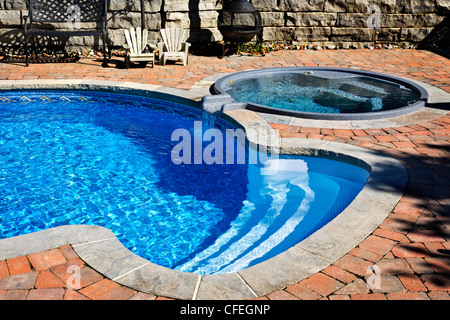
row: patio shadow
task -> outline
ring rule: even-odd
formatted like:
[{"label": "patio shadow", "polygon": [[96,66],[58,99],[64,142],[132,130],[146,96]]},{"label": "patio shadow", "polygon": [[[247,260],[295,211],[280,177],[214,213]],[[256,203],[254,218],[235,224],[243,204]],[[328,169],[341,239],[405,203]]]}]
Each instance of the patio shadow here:
[{"label": "patio shadow", "polygon": [[441,23],[434,28],[434,30],[421,41],[418,46],[418,49],[424,49],[443,56],[450,59],[450,16],[447,16]]}]

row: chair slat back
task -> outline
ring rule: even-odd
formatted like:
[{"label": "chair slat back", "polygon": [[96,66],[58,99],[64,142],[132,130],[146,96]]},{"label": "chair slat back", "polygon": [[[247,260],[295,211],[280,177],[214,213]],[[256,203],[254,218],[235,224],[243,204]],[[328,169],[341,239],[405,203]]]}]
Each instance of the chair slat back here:
[{"label": "chair slat back", "polygon": [[182,43],[184,40],[185,30],[181,28],[167,28],[161,30],[161,34],[164,42],[169,52],[177,52],[181,50]]},{"label": "chair slat back", "polygon": [[138,53],[139,53],[137,45],[136,33],[134,28],[130,28],[130,32],[132,41],[133,50],[135,54]]},{"label": "chair slat back", "polygon": [[124,32],[128,47],[129,47],[130,51],[131,54],[135,54],[135,50],[133,44],[133,42],[131,36],[130,30],[126,29],[125,28]]},{"label": "chair slat back", "polygon": [[132,26],[129,30],[127,29],[124,30],[126,40],[131,54],[140,54],[146,49],[148,37],[148,30],[146,29],[143,30],[139,27],[136,28],[136,31]]},{"label": "chair slat back", "polygon": [[144,29],[142,33],[141,51],[142,52],[146,49],[148,38],[148,30],[146,29]]}]

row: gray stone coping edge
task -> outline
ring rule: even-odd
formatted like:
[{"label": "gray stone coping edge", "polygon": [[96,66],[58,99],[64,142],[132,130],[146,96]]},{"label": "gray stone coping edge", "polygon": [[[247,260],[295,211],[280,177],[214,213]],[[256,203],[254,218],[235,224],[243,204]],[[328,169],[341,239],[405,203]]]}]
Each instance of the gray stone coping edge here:
[{"label": "gray stone coping edge", "polygon": [[[407,171],[400,162],[389,156],[370,150],[350,145],[328,141],[294,138],[279,138],[274,130],[266,121],[253,111],[242,109],[225,112],[224,118],[246,129],[249,145],[277,149],[283,154],[296,154],[314,156],[324,156],[354,164],[369,170],[371,174],[364,188],[349,206],[333,220],[310,236],[284,252],[270,259],[251,267],[234,273],[210,275],[202,275],[169,269],[152,263],[133,253],[123,246],[111,231],[100,226],[80,225],[70,225],[57,227],[33,233],[0,240],[0,260],[2,260],[47,250],[70,244],[83,261],[106,277],[123,285],[144,292],[177,299],[194,300],[212,299],[226,300],[230,299],[239,300],[255,298],[283,288],[310,276],[330,265],[359,244],[382,223],[401,198],[408,179]],[[114,88],[119,92],[125,85],[127,93],[135,90],[158,90],[165,95],[176,94],[182,99],[192,99],[192,94],[183,90],[170,90],[166,92],[160,86],[150,86],[131,83],[121,85]],[[104,81],[84,81],[83,86],[93,89],[98,89],[98,82],[105,87]],[[39,88],[56,88],[54,83],[41,84]],[[17,84],[10,89],[27,89]],[[63,85],[67,88],[77,89],[68,83]],[[0,89],[6,89],[0,81]],[[106,86],[114,86],[110,83]]]},{"label": "gray stone coping edge", "polygon": [[144,96],[171,101],[197,108],[199,108],[199,102],[204,95],[204,91],[191,91],[155,85],[123,81],[92,80],[86,79],[73,79],[69,80],[65,79],[51,80],[44,79],[42,80],[0,80],[0,91],[13,90],[71,90],[102,91],[137,95]]}]

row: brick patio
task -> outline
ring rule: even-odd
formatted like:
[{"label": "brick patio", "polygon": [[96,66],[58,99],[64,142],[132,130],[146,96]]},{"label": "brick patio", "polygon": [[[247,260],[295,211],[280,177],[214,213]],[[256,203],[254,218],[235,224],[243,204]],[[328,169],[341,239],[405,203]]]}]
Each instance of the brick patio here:
[{"label": "brick patio", "polygon": [[[439,119],[421,122],[410,126],[378,129],[333,129],[301,127],[275,123],[271,124],[282,137],[296,137],[337,141],[375,150],[388,154],[402,162],[408,170],[409,180],[403,197],[389,216],[370,236],[347,254],[328,267],[308,278],[258,299],[303,299],[356,300],[361,299],[450,300],[450,168],[449,164],[450,114]],[[53,79],[86,79],[126,81],[154,84],[183,89],[190,89],[200,80],[213,75],[265,67],[318,66],[352,68],[387,73],[421,81],[433,85],[450,93],[450,60],[427,51],[405,50],[376,50],[328,51],[283,51],[273,52],[264,57],[231,56],[220,60],[214,57],[192,56],[189,66],[171,65],[142,69],[138,68],[126,69],[121,68],[121,59],[113,60],[110,68],[100,68],[101,60],[85,59],[73,64],[34,64],[27,68],[20,64],[0,64],[0,80]],[[23,299],[165,299],[126,288],[102,276],[79,259],[69,245],[43,252],[0,261],[0,300]],[[79,266],[82,280],[79,288],[69,288],[66,283],[69,276],[66,272],[69,265]],[[379,286],[372,290],[366,284],[370,276],[368,268],[375,265],[381,276]]]}]

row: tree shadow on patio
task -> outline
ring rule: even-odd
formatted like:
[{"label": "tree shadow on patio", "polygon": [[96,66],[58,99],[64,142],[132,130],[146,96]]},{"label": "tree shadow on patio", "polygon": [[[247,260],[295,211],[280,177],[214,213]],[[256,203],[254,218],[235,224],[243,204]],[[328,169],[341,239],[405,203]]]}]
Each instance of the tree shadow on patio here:
[{"label": "tree shadow on patio", "polygon": [[[393,250],[394,255],[406,258],[409,263],[413,263],[415,271],[430,291],[439,290],[447,291],[450,286],[450,251],[447,245],[450,239],[450,163],[446,155],[450,154],[450,146],[447,141],[440,143],[435,141],[428,143],[420,144],[426,154],[409,154],[387,150],[386,152],[404,164],[408,172],[408,182],[404,191],[404,196],[401,200],[382,228],[386,227],[397,233],[403,234],[405,238],[396,245]],[[386,187],[380,185],[380,190]],[[399,204],[406,204],[402,208]]]},{"label": "tree shadow on patio", "polygon": [[432,52],[443,56],[450,59],[450,16],[447,16],[439,25],[435,27],[435,29],[420,42],[418,46],[418,49],[428,50]]},{"label": "tree shadow on patio", "polygon": [[429,104],[428,106],[432,108],[443,110],[449,110],[450,112],[450,103],[448,102],[445,102],[441,103],[437,103]]}]

